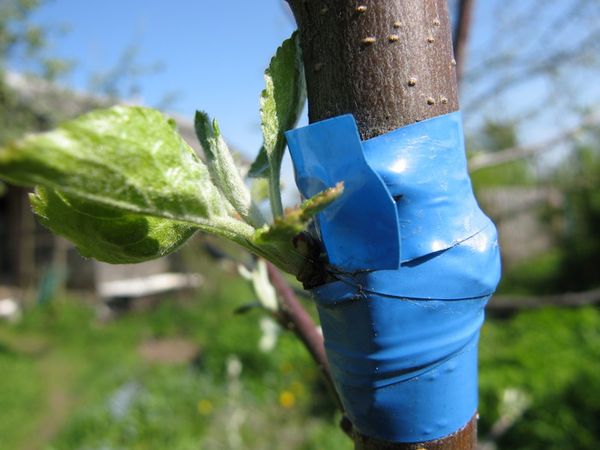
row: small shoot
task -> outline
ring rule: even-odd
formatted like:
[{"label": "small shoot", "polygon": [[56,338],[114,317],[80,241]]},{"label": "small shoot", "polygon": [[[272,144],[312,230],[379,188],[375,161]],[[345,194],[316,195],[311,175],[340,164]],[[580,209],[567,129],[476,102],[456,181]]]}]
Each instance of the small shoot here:
[{"label": "small shoot", "polygon": [[280,178],[281,164],[286,145],[284,132],[294,127],[298,120],[303,109],[306,98],[306,91],[303,66],[297,31],[280,46],[265,73],[265,80],[266,86],[261,95],[260,102],[261,125],[264,142],[259,154],[250,171],[250,176],[265,176],[269,179],[271,209],[274,218],[282,216],[283,212],[280,189]]}]

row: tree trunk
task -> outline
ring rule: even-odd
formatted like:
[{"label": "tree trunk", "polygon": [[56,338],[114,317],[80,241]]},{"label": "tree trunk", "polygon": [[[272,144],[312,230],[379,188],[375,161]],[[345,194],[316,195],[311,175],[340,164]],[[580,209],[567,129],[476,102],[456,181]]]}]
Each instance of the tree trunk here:
[{"label": "tree trunk", "polygon": [[[308,94],[309,118],[311,123],[348,113],[354,114],[362,139],[368,139],[416,122],[458,110],[458,96],[449,19],[446,0],[352,0],[288,0],[299,28],[304,60]],[[476,445],[476,420],[474,417],[463,429],[442,439],[420,443],[390,443],[357,434],[354,437],[356,450],[474,449]]]},{"label": "tree trunk", "polygon": [[308,94],[310,123],[351,112],[356,118],[362,139],[367,139],[415,122],[458,110],[458,99],[449,20],[446,0],[384,0],[359,2],[346,0],[312,1],[304,0],[289,0],[299,28],[304,59]]}]

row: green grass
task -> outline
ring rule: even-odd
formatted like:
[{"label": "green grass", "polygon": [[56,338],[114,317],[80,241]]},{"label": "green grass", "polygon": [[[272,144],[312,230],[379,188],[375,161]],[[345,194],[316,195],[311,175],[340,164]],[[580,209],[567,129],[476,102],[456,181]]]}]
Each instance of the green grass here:
[{"label": "green grass", "polygon": [[498,418],[500,400],[505,389],[516,389],[529,399],[529,406],[522,417],[500,441],[500,448],[511,449],[599,449],[600,443],[600,312],[594,307],[570,310],[553,308],[532,312],[524,312],[507,321],[489,321],[484,325],[480,346],[480,429],[484,435]]},{"label": "green grass", "polygon": [[[291,334],[282,334],[274,351],[266,354],[258,350],[260,311],[254,311],[242,316],[233,315],[234,308],[254,298],[247,285],[235,277],[222,274],[209,279],[206,287],[192,300],[165,300],[152,311],[126,315],[105,325],[97,322],[92,308],[74,300],[57,301],[29,310],[19,325],[0,324],[0,450],[54,449],[236,449],[352,449],[351,441],[337,428],[337,417],[333,405],[308,354]],[[600,314],[595,307],[575,310],[553,309],[523,313],[506,320],[488,320],[481,334],[480,433],[484,438],[498,417],[506,389],[521,392],[530,402],[521,419],[501,438],[498,449],[600,449]],[[140,343],[151,339],[180,337],[200,347],[200,358],[189,363],[160,363],[143,360],[137,349]],[[231,358],[238,358],[243,369],[239,378],[228,376],[226,367]]]},{"label": "green grass", "polygon": [[42,396],[44,391],[38,372],[35,359],[26,354],[18,352],[4,345],[0,342],[0,399],[0,448],[5,449],[18,448],[18,443],[25,439],[33,430],[33,425],[39,416],[38,412],[43,406]]},{"label": "green grass", "polygon": [[[282,334],[274,352],[264,353],[258,349],[260,311],[254,311],[242,316],[233,314],[234,308],[254,298],[249,287],[236,277],[220,275],[192,301],[165,300],[153,311],[126,315],[106,324],[97,323],[92,308],[73,300],[55,301],[44,307],[37,307],[26,312],[24,321],[18,325],[0,324],[0,363],[3,379],[0,397],[0,449],[76,449],[80,448],[157,449],[239,448],[250,449],[318,449],[324,441],[333,448],[350,449],[352,444],[338,429],[334,407],[309,356],[292,335]],[[140,356],[137,347],[142,341],[169,337],[183,338],[198,345],[201,350],[198,360],[183,364],[147,362]],[[230,358],[237,358],[243,367],[239,379],[230,379],[225,368]]]}]

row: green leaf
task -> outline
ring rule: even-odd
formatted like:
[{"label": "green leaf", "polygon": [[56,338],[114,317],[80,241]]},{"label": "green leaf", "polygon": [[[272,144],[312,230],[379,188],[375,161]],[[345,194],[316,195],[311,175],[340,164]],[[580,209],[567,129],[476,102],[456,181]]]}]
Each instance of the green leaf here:
[{"label": "green leaf", "polygon": [[269,189],[268,180],[264,178],[256,178],[252,180],[251,187],[251,195],[253,200],[258,203],[268,200],[269,196]]},{"label": "green leaf", "polygon": [[319,212],[327,207],[343,193],[343,183],[341,182],[334,187],[325,190],[305,201],[301,206],[288,211],[283,217],[276,218],[272,225],[267,225],[257,230],[254,236],[254,242],[258,244],[282,242],[291,242],[296,235],[305,230],[310,220]]},{"label": "green leaf", "polygon": [[212,184],[207,170],[193,151],[177,133],[172,122],[166,119],[160,112],[146,108],[117,106],[109,109],[95,111],[68,122],[50,132],[30,135],[0,150],[0,175],[16,184],[31,185],[42,185],[84,198],[129,211],[192,221],[203,222],[214,216],[224,215],[225,211],[219,192]]},{"label": "green leaf", "polygon": [[66,195],[50,189],[38,187],[30,199],[34,211],[43,225],[73,242],[83,256],[110,263],[136,263],[164,256],[178,249],[198,229],[187,224],[154,217],[128,213],[124,211],[93,202]]},{"label": "green leaf", "polygon": [[135,213],[187,222],[209,232],[226,237],[244,245],[253,232],[253,228],[228,216],[228,205],[211,181],[207,168],[174,129],[174,123],[159,112],[148,108],[118,106],[108,109],[95,111],[65,123],[55,130],[45,133],[29,135],[0,149],[0,177],[17,184],[32,186],[39,185],[107,206]]},{"label": "green leaf", "polygon": [[264,144],[260,149],[258,154],[256,158],[252,163],[249,169],[248,173],[248,177],[253,178],[269,178],[269,162]]},{"label": "green leaf", "polygon": [[252,201],[250,193],[242,178],[229,149],[220,132],[216,119],[212,121],[206,113],[197,111],[195,117],[195,130],[206,156],[206,162],[212,179],[223,195],[246,222],[258,227],[263,225],[265,221],[259,210]]},{"label": "green leaf", "polygon": [[263,147],[269,164],[270,199],[274,218],[283,214],[279,185],[281,163],[285,148],[285,139],[284,132],[294,127],[302,111],[306,96],[303,66],[297,31],[290,38],[283,42],[272,59],[269,66],[265,72],[265,79],[266,87],[262,93],[260,101],[261,123],[264,141]]}]

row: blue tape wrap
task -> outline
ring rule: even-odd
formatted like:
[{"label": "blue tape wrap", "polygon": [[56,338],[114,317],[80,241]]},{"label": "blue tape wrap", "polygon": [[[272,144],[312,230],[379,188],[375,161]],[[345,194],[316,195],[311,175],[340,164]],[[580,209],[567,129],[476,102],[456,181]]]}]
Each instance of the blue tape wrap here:
[{"label": "blue tape wrap", "polygon": [[312,290],[318,308],[335,385],[349,418],[362,434],[393,442],[419,442],[444,437],[465,426],[477,409],[477,345],[485,307],[500,278],[500,258],[495,227],[480,209],[474,197],[467,169],[460,112],[456,112],[407,126],[362,142],[352,115],[344,115],[286,133],[300,191],[307,198],[343,180],[345,189],[341,197],[317,217],[317,229],[326,251],[336,281]]}]

